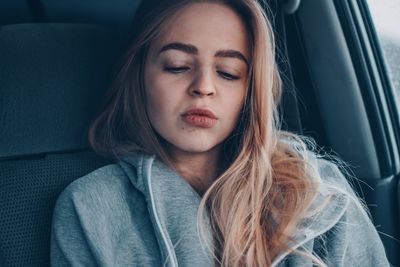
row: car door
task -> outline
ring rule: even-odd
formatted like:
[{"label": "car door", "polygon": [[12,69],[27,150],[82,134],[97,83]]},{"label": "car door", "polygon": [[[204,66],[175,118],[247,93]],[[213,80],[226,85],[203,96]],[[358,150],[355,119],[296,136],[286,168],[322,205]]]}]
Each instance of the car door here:
[{"label": "car door", "polygon": [[[375,225],[382,238],[390,262],[395,266],[399,266],[399,188],[399,122],[398,107],[395,100],[394,84],[389,77],[388,67],[383,58],[381,43],[376,33],[367,2],[362,0],[346,0],[324,1],[302,0],[296,12],[286,17],[289,56],[292,66],[295,85],[300,93],[300,110],[304,133],[314,137],[323,150],[336,153],[339,157],[345,160],[356,179],[349,177],[354,187],[365,200],[370,211]],[[384,4],[379,0],[379,5]]]}]

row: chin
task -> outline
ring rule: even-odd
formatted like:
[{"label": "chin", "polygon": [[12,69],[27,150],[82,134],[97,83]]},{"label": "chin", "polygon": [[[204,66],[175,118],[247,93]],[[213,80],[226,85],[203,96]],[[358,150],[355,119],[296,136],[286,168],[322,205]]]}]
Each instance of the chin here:
[{"label": "chin", "polygon": [[183,145],[175,145],[176,148],[183,151],[190,153],[203,153],[208,151],[214,148],[215,146],[216,145],[208,144],[195,144],[191,143],[193,144]]},{"label": "chin", "polygon": [[197,142],[193,140],[184,140],[180,139],[182,140],[175,140],[167,141],[168,145],[169,146],[175,150],[180,150],[178,151],[189,153],[202,153],[207,152],[211,150],[217,146],[217,143],[212,142],[208,141],[204,142],[199,142],[199,140],[197,140]]}]

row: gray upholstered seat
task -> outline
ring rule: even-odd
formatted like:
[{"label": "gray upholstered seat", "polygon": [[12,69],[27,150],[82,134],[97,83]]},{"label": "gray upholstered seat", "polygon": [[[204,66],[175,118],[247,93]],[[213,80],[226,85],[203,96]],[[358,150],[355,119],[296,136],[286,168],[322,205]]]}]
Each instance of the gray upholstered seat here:
[{"label": "gray upholstered seat", "polygon": [[0,28],[0,188],[0,256],[4,258],[1,266],[47,266],[49,262],[49,246],[52,209],[56,199],[65,186],[75,179],[107,163],[88,150],[87,131],[89,121],[98,107],[105,90],[109,85],[113,75],[114,65],[120,54],[124,43],[112,29],[93,25],[81,24],[17,24]]}]

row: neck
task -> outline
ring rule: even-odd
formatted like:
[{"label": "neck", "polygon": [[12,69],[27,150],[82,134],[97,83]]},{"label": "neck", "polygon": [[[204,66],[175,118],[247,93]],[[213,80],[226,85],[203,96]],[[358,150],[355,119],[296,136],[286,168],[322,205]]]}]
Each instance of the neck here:
[{"label": "neck", "polygon": [[197,192],[201,197],[204,193],[216,179],[220,173],[219,164],[219,146],[211,150],[206,152],[196,153],[187,152],[175,149],[168,149],[169,154],[172,162],[174,166],[178,172]]}]

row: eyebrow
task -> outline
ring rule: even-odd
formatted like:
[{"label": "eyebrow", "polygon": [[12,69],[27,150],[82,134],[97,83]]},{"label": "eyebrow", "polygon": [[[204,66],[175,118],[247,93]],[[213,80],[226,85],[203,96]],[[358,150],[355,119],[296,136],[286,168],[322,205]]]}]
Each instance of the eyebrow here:
[{"label": "eyebrow", "polygon": [[[160,49],[159,54],[165,51],[170,50],[177,50],[190,54],[197,55],[198,53],[198,49],[194,46],[193,45],[176,42],[172,43],[170,43],[164,46]],[[215,53],[214,57],[235,58],[243,61],[248,67],[249,63],[245,56],[240,52],[236,50],[220,50]]]},{"label": "eyebrow", "polygon": [[185,52],[185,53],[197,55],[198,54],[198,50],[195,46],[187,44],[176,42],[172,43],[170,43],[164,46],[160,49],[159,54],[165,51],[173,49],[173,50],[177,50]]},{"label": "eyebrow", "polygon": [[245,62],[248,67],[249,63],[245,56],[240,52],[235,50],[221,50],[216,52],[215,57],[227,57],[236,58]]}]

